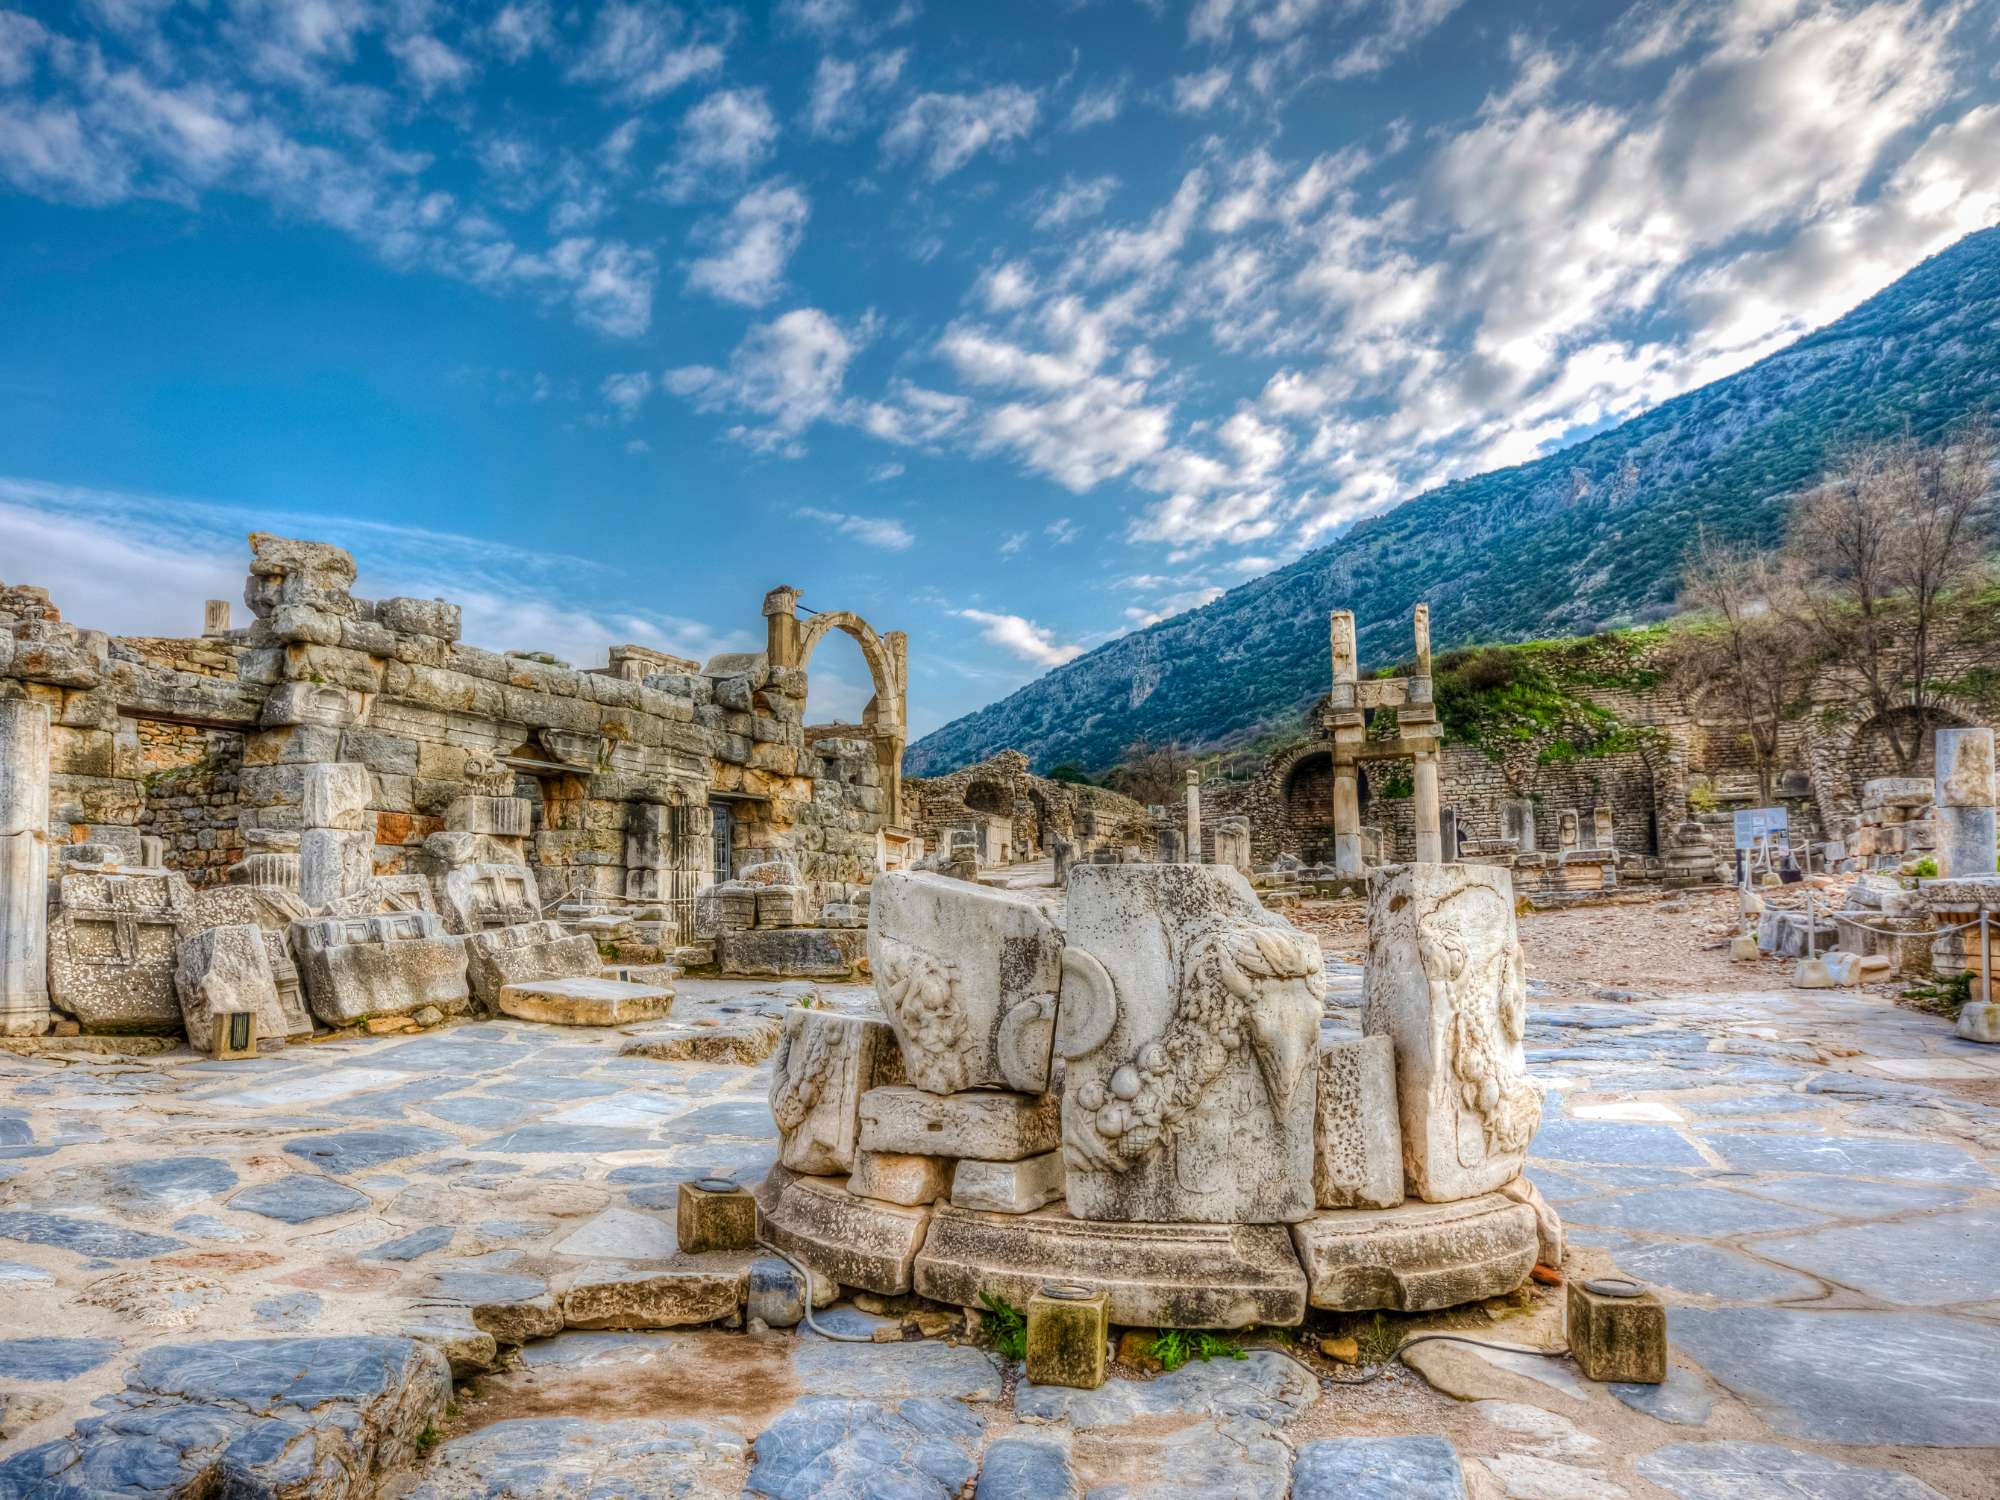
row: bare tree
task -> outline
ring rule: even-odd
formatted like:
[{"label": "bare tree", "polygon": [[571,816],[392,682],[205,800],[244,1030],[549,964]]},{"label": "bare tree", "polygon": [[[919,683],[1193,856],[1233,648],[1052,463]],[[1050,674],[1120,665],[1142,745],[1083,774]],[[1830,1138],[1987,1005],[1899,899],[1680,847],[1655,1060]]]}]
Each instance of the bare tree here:
[{"label": "bare tree", "polygon": [[1121,764],[1106,776],[1105,783],[1113,789],[1143,804],[1175,806],[1185,794],[1186,772],[1193,764],[1192,757],[1177,745],[1170,743],[1161,744],[1142,737],[1127,746]]},{"label": "bare tree", "polygon": [[1703,527],[1684,564],[1682,602],[1707,618],[1681,638],[1675,667],[1687,682],[1711,690],[1745,728],[1765,805],[1772,801],[1783,725],[1804,707],[1819,663],[1814,636],[1793,606],[1799,589],[1797,572],[1784,561],[1742,546],[1721,541]]},{"label": "bare tree", "polygon": [[1969,419],[1936,444],[1926,445],[1908,437],[1854,451],[1834,466],[1818,487],[1797,499],[1786,544],[1809,581],[1801,596],[1804,612],[1843,667],[1854,675],[1904,774],[1915,769],[1951,683],[1939,667],[1942,626],[1955,598],[1985,578],[1991,534],[1995,460],[2000,453],[1992,420],[1984,415]]}]

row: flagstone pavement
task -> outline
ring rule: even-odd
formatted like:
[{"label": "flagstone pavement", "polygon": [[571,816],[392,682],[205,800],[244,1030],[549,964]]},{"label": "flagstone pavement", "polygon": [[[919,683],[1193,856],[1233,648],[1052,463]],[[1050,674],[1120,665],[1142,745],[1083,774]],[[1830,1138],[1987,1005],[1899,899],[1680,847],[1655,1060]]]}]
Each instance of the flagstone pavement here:
[{"label": "flagstone pavement", "polygon": [[[1957,1041],[1941,1021],[1840,992],[1636,996],[1535,1009],[1529,1059],[1549,1098],[1529,1172],[1570,1226],[1570,1275],[1615,1267],[1658,1288],[1670,1306],[1673,1376],[1664,1387],[1595,1386],[1567,1362],[1463,1348],[1357,1388],[1302,1341],[1085,1393],[1034,1388],[982,1347],[941,1338],[851,1345],[793,1332],[562,1332],[556,1291],[579,1271],[639,1269],[673,1255],[675,1184],[701,1174],[755,1181],[774,1157],[765,1065],[660,1061],[624,1051],[704,1016],[733,1025],[796,1000],[803,985],[684,980],[674,1020],[596,1033],[489,1020],[415,1036],[322,1042],[247,1061],[0,1054],[0,1496],[598,1496],[1147,1497],[1517,1497],[1521,1500],[1918,1500],[2000,1494],[2000,1051]],[[1559,1291],[1539,1289],[1531,1308],[1479,1316],[1481,1337],[1546,1346],[1559,1344]],[[1336,963],[1327,1034],[1354,1031],[1359,975]],[[839,1303],[821,1321],[903,1339],[894,1323]],[[819,988],[826,1004],[869,1006],[866,988]]]}]

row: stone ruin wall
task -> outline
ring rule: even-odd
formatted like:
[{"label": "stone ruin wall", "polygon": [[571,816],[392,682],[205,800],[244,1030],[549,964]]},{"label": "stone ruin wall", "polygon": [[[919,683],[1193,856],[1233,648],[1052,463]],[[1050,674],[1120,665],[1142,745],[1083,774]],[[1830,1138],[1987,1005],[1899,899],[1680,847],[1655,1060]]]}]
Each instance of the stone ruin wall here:
[{"label": "stone ruin wall", "polygon": [[[1441,754],[1441,802],[1458,812],[1462,837],[1485,840],[1500,837],[1500,803],[1522,797],[1534,799],[1539,848],[1557,849],[1559,814],[1608,804],[1613,810],[1615,844],[1621,855],[1654,856],[1687,812],[1690,789],[1706,788],[1715,810],[1700,814],[1718,851],[1729,848],[1729,811],[1761,802],[1755,758],[1745,729],[1666,683],[1652,689],[1594,688],[1588,696],[1626,723],[1654,728],[1664,737],[1659,749],[1539,760],[1555,734],[1520,743],[1498,760],[1476,746],[1448,745]],[[1853,823],[1865,781],[1900,775],[1883,729],[1861,706],[1856,685],[1834,674],[1820,684],[1813,707],[1781,727],[1772,801],[1789,809],[1792,826],[1817,839],[1832,837]],[[1211,853],[1215,819],[1238,814],[1251,820],[1254,861],[1261,866],[1286,853],[1310,862],[1331,848],[1331,773],[1323,742],[1298,741],[1270,755],[1261,773],[1248,780],[1207,782],[1202,789],[1205,852]],[[1383,797],[1384,785],[1399,779],[1407,786],[1409,762],[1365,766],[1362,824],[1382,834],[1386,859],[1409,859],[1414,847],[1413,806],[1409,797]],[[1948,700],[1937,713],[1937,727],[1989,726],[2000,719],[2000,704]],[[1931,775],[1933,748],[1927,740],[1912,775]]]},{"label": "stone ruin wall", "polygon": [[1103,848],[1152,849],[1155,837],[1153,821],[1144,805],[1108,789],[1051,780],[1032,774],[1027,756],[1011,750],[946,775],[907,781],[911,825],[928,850],[943,851],[947,832],[967,825],[975,815],[995,815],[1012,819],[1013,858],[1018,861],[1049,855],[1052,835],[1073,842],[1082,856]]},{"label": "stone ruin wall", "polygon": [[[374,875],[413,873],[425,839],[447,828],[447,812],[458,799],[485,794],[528,798],[533,814],[524,852],[548,902],[569,891],[616,898],[661,898],[645,833],[662,803],[689,808],[690,828],[704,827],[711,795],[728,797],[738,868],[768,854],[798,854],[825,899],[841,899],[874,875],[876,835],[889,811],[872,743],[827,738],[807,749],[805,668],[771,666],[765,652],[718,657],[708,668],[636,646],[614,648],[607,666],[580,670],[541,654],[490,652],[459,641],[458,607],[442,601],[356,598],[352,560],[338,548],[259,534],[246,593],[251,622],[231,630],[213,614],[203,636],[116,638],[66,622],[43,589],[0,586],[0,694],[37,698],[50,708],[50,879],[81,862],[140,863],[143,837],[159,837],[162,862],[198,886],[218,883],[248,852],[297,850],[306,766],[357,761],[370,773],[365,842]],[[671,893],[691,893],[713,873],[712,842],[689,836]]]}]

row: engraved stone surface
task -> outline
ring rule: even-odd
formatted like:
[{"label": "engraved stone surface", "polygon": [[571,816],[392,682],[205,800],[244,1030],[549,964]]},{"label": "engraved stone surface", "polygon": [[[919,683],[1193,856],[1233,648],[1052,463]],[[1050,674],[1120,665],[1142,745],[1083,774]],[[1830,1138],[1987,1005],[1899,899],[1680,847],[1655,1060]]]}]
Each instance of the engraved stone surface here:
[{"label": "engraved stone surface", "polygon": [[1317,1046],[1325,981],[1318,941],[1262,909],[1240,871],[1216,866],[1089,866],[1072,871],[1056,1049],[1068,1062],[1062,1109],[1069,1209],[1081,1219],[1153,1222],[1282,1223],[1302,1219],[1312,1212]]},{"label": "engraved stone surface", "polygon": [[978,1087],[1002,1087],[1037,1093],[1047,1088],[1054,998],[1060,983],[1062,935],[1038,904],[1020,893],[990,889],[936,874],[892,872],[873,882],[868,949],[879,996],[895,1030],[913,1086],[944,1095]]},{"label": "engraved stone surface", "polygon": [[529,984],[552,980],[598,976],[602,968],[596,945],[587,936],[570,935],[554,920],[542,920],[471,932],[465,941],[469,988],[474,998],[487,1007],[497,1007],[503,986]]},{"label": "engraved stone surface", "polygon": [[1392,1207],[1404,1201],[1402,1144],[1397,1110],[1394,1047],[1387,1036],[1372,1036],[1322,1045],[1319,1058],[1314,1184],[1316,1205],[1321,1208]]},{"label": "engraved stone surface", "polygon": [[436,914],[426,912],[400,912],[363,917],[323,919],[295,924],[292,935],[308,1002],[315,1016],[332,1027],[346,1026],[370,1015],[403,1015],[431,1005],[448,1014],[463,1013],[470,1004],[464,941],[443,933]]},{"label": "engraved stone surface", "polygon": [[56,1006],[74,1016],[87,1032],[178,1034],[184,1025],[174,978],[179,943],[192,935],[192,895],[183,877],[173,873],[66,874],[60,881],[60,908],[50,925],[48,951],[50,996]]},{"label": "engraved stone surface", "polygon": [[1526,987],[1509,873],[1495,866],[1461,865],[1388,866],[1371,877],[1364,1031],[1393,1040],[1407,1188],[1428,1202],[1448,1202],[1492,1191],[1518,1175],[1541,1114],[1541,1090],[1528,1079],[1522,1045],[1526,1016]]},{"label": "engraved stone surface", "polygon": [[859,1113],[862,1096],[879,1082],[900,1082],[902,1063],[891,1028],[880,1020],[796,1007],[786,1012],[785,1032],[774,1061],[769,1107],[782,1139],[780,1161],[791,1171],[820,1175],[851,1173],[860,1130]]}]

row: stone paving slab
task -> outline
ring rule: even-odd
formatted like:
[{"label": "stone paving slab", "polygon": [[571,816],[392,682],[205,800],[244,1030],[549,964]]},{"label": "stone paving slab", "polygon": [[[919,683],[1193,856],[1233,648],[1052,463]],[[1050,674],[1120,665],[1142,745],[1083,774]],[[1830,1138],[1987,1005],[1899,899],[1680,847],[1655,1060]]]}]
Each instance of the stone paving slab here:
[{"label": "stone paving slab", "polygon": [[[172,1476],[208,1475],[257,1428],[273,1455],[228,1471],[253,1487],[331,1439],[272,1397],[231,1404],[210,1388],[169,1389],[140,1368],[149,1353],[198,1347],[200,1333],[274,1333],[273,1346],[399,1338],[466,1373],[495,1358],[495,1327],[545,1379],[565,1372],[682,1370],[741,1336],[719,1332],[559,1334],[564,1277],[641,1269],[671,1254],[672,1203],[682,1178],[719,1170],[755,1182],[772,1161],[766,1066],[625,1054],[629,1044],[685,1019],[594,1034],[506,1022],[289,1050],[242,1066],[181,1054],[72,1063],[0,1058],[0,1288],[28,1321],[0,1344],[0,1465],[57,1451],[65,1473],[124,1474],[137,1450],[103,1446],[118,1423]],[[1577,1251],[1654,1283],[1671,1306],[1677,1358],[1667,1386],[1597,1388],[1563,1362],[1475,1355],[1514,1406],[1563,1413],[1567,1425],[1487,1422],[1456,1436],[1469,1493],[1664,1492],[1686,1499],[1874,1493],[1907,1500],[1945,1491],[1864,1487],[1935,1445],[1990,1444],[2000,1290],[1987,1273],[2000,1202],[1988,1157],[2000,1111],[1952,1097],[1920,1066],[1901,1079],[1816,1066],[1810,1041],[1828,1026],[1888,1058],[1932,1056],[1930,1019],[1869,1004],[1783,995],[1569,1007],[1538,999],[1530,1039],[1554,1085],[1530,1173],[1574,1225]],[[1293,1361],[1264,1352],[1081,1395],[1007,1386],[991,1354],[937,1342],[842,1345],[800,1335],[762,1334],[801,1392],[846,1404],[838,1420],[794,1402],[760,1431],[738,1431],[741,1473],[753,1470],[764,1433],[781,1426],[826,1494],[932,1494],[961,1470],[987,1500],[1035,1493],[1314,1495],[1300,1425],[1320,1399],[1316,1382],[1257,1384]],[[539,1483],[616,1492],[670,1460],[665,1432],[585,1410],[453,1438],[417,1476],[442,1495],[495,1495]],[[1706,1458],[1678,1460],[1679,1489],[1647,1465],[1579,1446],[1610,1414]],[[772,1015],[813,987],[700,982],[676,1002],[687,1015]],[[1378,1467],[1335,1493],[1392,1497],[1448,1440],[1383,1437]],[[43,1364],[75,1375],[39,1380],[8,1346],[54,1340],[79,1346]],[[909,1459],[932,1438],[959,1453],[934,1476]],[[1788,1444],[1848,1444],[1844,1470]],[[1842,1282],[1848,1311],[1815,1306],[1824,1281]],[[171,1412],[209,1436],[162,1439]],[[947,1428],[926,1434],[909,1414],[924,1401]],[[867,1004],[865,986],[831,993],[836,1010]],[[697,1418],[729,1425],[727,1396]],[[842,1305],[820,1317],[878,1323]]]}]

